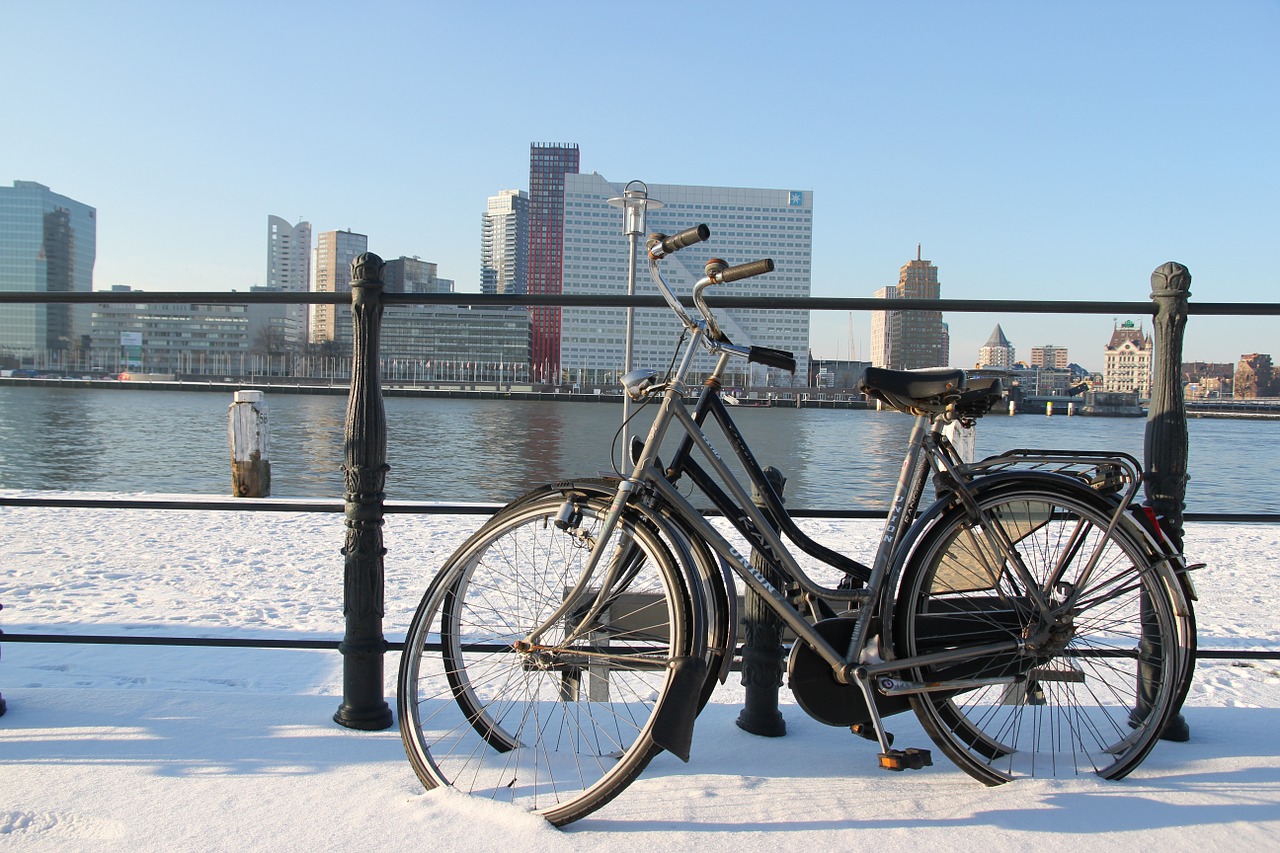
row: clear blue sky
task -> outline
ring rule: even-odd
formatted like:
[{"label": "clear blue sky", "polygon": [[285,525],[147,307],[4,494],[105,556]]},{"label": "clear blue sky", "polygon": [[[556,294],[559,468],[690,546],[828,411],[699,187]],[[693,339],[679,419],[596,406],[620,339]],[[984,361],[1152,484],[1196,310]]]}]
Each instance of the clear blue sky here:
[{"label": "clear blue sky", "polygon": [[[148,290],[241,290],[264,280],[266,218],[307,219],[316,231],[350,228],[368,235],[374,253],[430,259],[463,290],[479,290],[479,222],[487,197],[504,188],[527,188],[530,142],[577,142],[584,168],[615,181],[803,189],[815,192],[813,295],[870,296],[922,249],[938,267],[944,298],[1147,299],[1151,270],[1170,259],[1189,266],[1194,300],[1277,301],[1280,183],[1280,4],[1273,0],[1201,2],[814,2],[572,3],[88,2],[1,0],[0,181],[34,180],[99,209],[97,289],[121,283]],[[953,364],[970,364],[997,321],[1023,357],[1039,343],[1069,346],[1073,360],[1098,370],[1113,318],[951,314]],[[1185,358],[1228,362],[1251,350],[1280,355],[1280,320],[1191,319]],[[869,316],[826,313],[815,318],[812,345],[819,357],[849,356],[850,336],[866,358]]]}]

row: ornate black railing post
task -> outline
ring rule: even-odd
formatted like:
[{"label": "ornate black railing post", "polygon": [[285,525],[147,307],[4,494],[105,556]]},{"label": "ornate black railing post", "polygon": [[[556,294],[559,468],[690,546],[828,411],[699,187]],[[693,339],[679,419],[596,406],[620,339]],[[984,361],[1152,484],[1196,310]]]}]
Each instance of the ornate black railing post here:
[{"label": "ornate black railing post", "polygon": [[[1176,262],[1166,262],[1151,274],[1151,297],[1155,303],[1153,376],[1144,443],[1144,489],[1146,500],[1163,520],[1162,527],[1180,552],[1183,548],[1185,499],[1188,465],[1189,438],[1182,381],[1183,340],[1188,313],[1187,309],[1191,276],[1186,267]],[[1190,730],[1178,707],[1161,736],[1169,740],[1186,741]]]},{"label": "ornate black railing post", "polygon": [[1183,338],[1187,319],[1187,309],[1191,276],[1186,266],[1168,261],[1151,274],[1151,297],[1155,303],[1153,377],[1145,435],[1144,458],[1145,475],[1144,484],[1146,499],[1165,520],[1166,530],[1176,536],[1176,544],[1181,550],[1182,542],[1189,439],[1182,383]]},{"label": "ornate black railing post", "polygon": [[[785,650],[782,645],[783,622],[769,606],[753,591],[749,589],[744,594],[744,617],[745,639],[742,656],[742,682],[745,687],[744,706],[736,722],[744,731],[767,737],[780,737],[786,734],[785,720],[779,710],[779,692],[783,679]],[[752,566],[772,585],[778,586],[782,579],[759,550],[754,550],[751,559]],[[782,496],[785,480],[781,471],[771,466],[763,471],[777,495]],[[765,504],[764,496],[753,487],[753,502],[764,510]]]},{"label": "ornate black railing post", "polygon": [[337,723],[354,729],[381,730],[392,726],[393,718],[383,694],[383,665],[387,645],[381,629],[384,609],[384,550],[382,535],[386,471],[386,420],[380,386],[378,363],[380,324],[383,308],[382,258],[367,252],[352,262],[353,363],[345,429],[344,456],[346,535],[344,550],[344,603],[345,633],[340,649],[344,657],[343,703],[333,717]]}]

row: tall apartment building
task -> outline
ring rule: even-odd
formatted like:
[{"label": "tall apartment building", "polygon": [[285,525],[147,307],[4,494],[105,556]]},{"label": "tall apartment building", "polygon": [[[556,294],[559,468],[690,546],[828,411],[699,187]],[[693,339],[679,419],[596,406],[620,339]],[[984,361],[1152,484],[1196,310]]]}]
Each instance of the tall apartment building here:
[{"label": "tall apartment building", "polygon": [[[267,270],[265,289],[290,293],[307,293],[311,279],[312,231],[310,222],[301,221],[294,225],[280,217],[272,215],[268,217]],[[280,326],[285,343],[292,345],[306,342],[306,305],[285,305]]]},{"label": "tall apartment building", "polygon": [[[945,366],[949,363],[949,331],[940,311],[887,309],[872,313],[872,358],[874,366],[895,369],[912,369]],[[922,258],[919,246],[917,258],[901,267],[898,285],[879,289],[874,297],[889,299],[919,299],[936,300],[940,298],[940,286],[937,275],[937,267]]]},{"label": "tall apartment building", "polygon": [[1059,369],[1069,369],[1068,348],[1051,345],[1031,347],[1028,363],[1030,367],[1052,368]]},{"label": "tall apartment building", "polygon": [[[715,288],[712,293],[736,296],[806,297],[810,295],[813,193],[804,191],[648,184],[648,195],[664,206],[647,212],[646,231],[672,234],[701,223],[709,225],[711,239],[665,258],[662,269],[678,295],[689,296],[709,257],[719,257],[734,265],[766,257],[774,258],[775,272]],[[626,183],[613,183],[598,174],[564,174],[562,293],[627,295],[630,240],[623,232],[624,212],[607,201],[623,195]],[[548,374],[570,382],[607,382],[623,368],[626,325],[626,308],[565,307],[560,325],[560,359],[547,362]],[[716,309],[717,320],[733,343],[791,350],[797,358],[796,375],[735,361],[731,381],[745,385],[803,385],[808,379],[809,312],[801,310]],[[662,368],[670,362],[682,328],[668,308],[636,310],[633,367]],[[639,294],[656,294],[641,261],[636,276]],[[712,362],[702,355],[694,371],[710,370]],[[538,371],[538,331],[534,329],[535,375]]]},{"label": "tall apartment building", "polygon": [[[325,232],[317,236],[315,256],[313,291],[319,293],[337,293],[351,291],[351,264],[360,255],[367,251],[368,237],[346,230]],[[313,344],[335,342],[341,345],[350,345],[352,338],[350,310],[338,305],[311,305],[310,340]]]},{"label": "tall apartment building", "polygon": [[487,294],[522,294],[528,292],[529,252],[529,194],[521,190],[504,190],[488,199],[487,210],[482,219],[481,292]]},{"label": "tall apartment building", "polygon": [[[527,293],[532,294],[562,294],[564,226],[565,177],[579,171],[580,153],[577,144],[532,145],[530,151],[530,176],[528,274]],[[532,341],[531,370],[536,381],[554,381],[561,359],[561,309],[557,307],[531,307]]]},{"label": "tall apartment building", "polygon": [[1107,392],[1136,392],[1139,399],[1149,399],[1151,386],[1153,346],[1151,336],[1130,320],[1114,327],[1113,334],[1104,351],[1104,367],[1103,390]]},{"label": "tall apartment building", "polygon": [[[0,187],[0,291],[22,291],[91,293],[96,250],[96,209],[83,203],[51,191],[48,187],[31,181],[14,181],[13,187]],[[19,359],[39,353],[51,353],[55,362],[88,343],[91,310],[86,306],[47,304],[0,304],[0,352]]]},{"label": "tall apartment building", "polygon": [[1001,326],[997,324],[984,346],[979,349],[978,367],[1012,368],[1016,362],[1015,349],[1004,333]]}]

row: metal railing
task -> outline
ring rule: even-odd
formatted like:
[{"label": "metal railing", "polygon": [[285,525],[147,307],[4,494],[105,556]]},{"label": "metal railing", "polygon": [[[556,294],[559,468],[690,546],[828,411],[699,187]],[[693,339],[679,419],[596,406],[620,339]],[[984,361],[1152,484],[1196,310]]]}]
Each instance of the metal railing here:
[{"label": "metal railing", "polygon": [[[340,650],[344,656],[344,698],[334,720],[351,728],[389,728],[392,716],[383,697],[383,657],[386,650],[403,648],[383,637],[380,612],[383,578],[381,523],[384,513],[489,514],[498,507],[481,505],[386,503],[383,489],[386,466],[386,429],[378,368],[380,321],[385,306],[422,305],[604,307],[664,307],[659,296],[423,294],[383,293],[381,258],[367,253],[353,262],[352,293],[216,293],[200,292],[0,293],[0,303],[39,303],[351,304],[353,313],[353,355],[347,414],[344,470],[347,488],[344,501],[191,500],[0,497],[0,506],[52,506],[103,509],[143,508],[218,511],[344,512],[348,539],[343,549],[346,627],[343,640],[265,640],[216,638],[3,634],[4,642],[111,643]],[[899,299],[892,302],[893,311],[925,310],[946,312],[1152,315],[1157,359],[1146,437],[1147,500],[1173,521],[1180,539],[1184,521],[1280,522],[1280,513],[1184,513],[1187,443],[1185,406],[1181,390],[1182,340],[1188,316],[1279,316],[1280,303],[1192,303],[1188,301],[1190,276],[1185,267],[1170,262],[1153,272],[1151,302],[1013,300]],[[886,300],[872,298],[719,296],[706,299],[711,307],[815,311],[884,311]],[[1251,650],[1205,650],[1199,656],[1206,659],[1280,659],[1280,653]],[[883,518],[879,511],[797,511],[795,515],[831,518]]]}]

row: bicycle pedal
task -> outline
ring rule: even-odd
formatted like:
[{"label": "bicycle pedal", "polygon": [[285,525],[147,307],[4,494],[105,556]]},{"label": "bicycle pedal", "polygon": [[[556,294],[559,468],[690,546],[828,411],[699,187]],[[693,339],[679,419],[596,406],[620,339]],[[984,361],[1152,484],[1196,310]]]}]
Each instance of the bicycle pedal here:
[{"label": "bicycle pedal", "polygon": [[885,753],[879,753],[880,768],[896,771],[901,771],[909,769],[920,769],[932,765],[931,753],[928,749],[908,748],[904,750],[892,749]]},{"label": "bicycle pedal", "polygon": [[[874,726],[868,723],[858,723],[850,726],[850,730],[853,734],[870,741],[877,741],[878,737]],[[894,735],[890,732],[885,732],[886,738],[889,745],[893,745]]]}]

